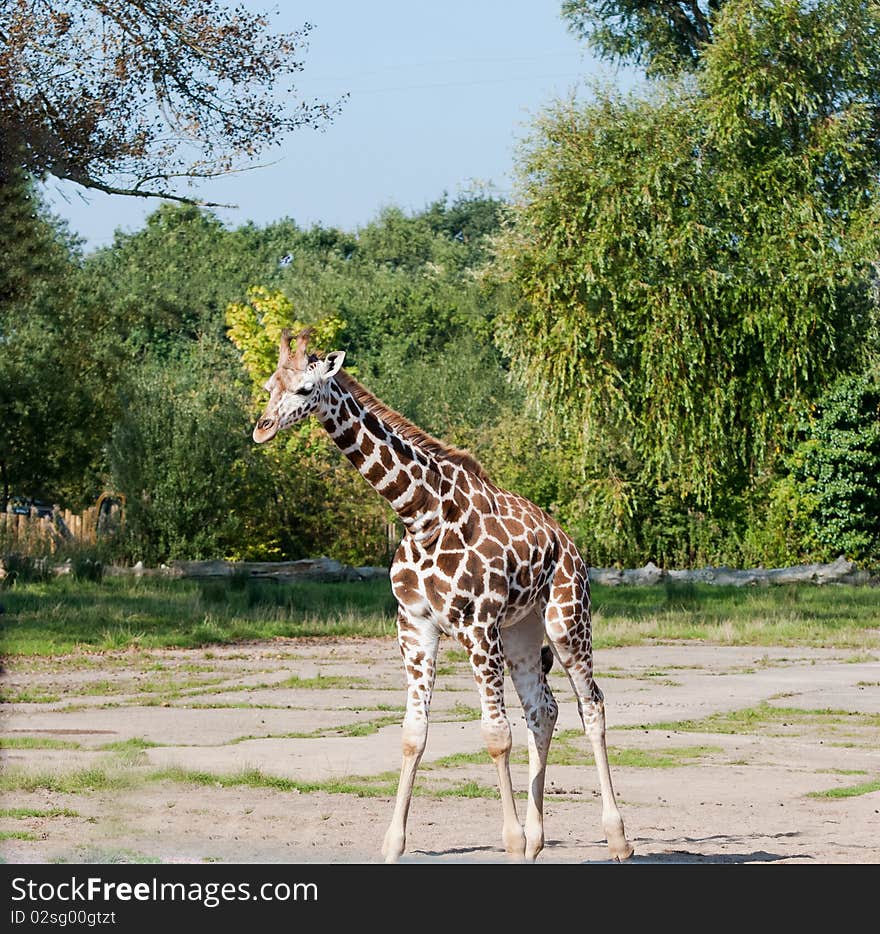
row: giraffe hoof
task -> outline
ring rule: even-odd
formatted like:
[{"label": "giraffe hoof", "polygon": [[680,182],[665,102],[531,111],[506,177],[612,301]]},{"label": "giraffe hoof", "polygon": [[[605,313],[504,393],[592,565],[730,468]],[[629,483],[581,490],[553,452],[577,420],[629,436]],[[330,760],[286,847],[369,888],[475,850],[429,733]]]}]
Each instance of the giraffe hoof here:
[{"label": "giraffe hoof", "polygon": [[383,843],[381,853],[386,864],[390,864],[397,863],[405,848],[405,837],[395,834],[389,831]]},{"label": "giraffe hoof", "polygon": [[634,849],[628,841],[625,841],[625,845],[623,847],[611,848],[611,860],[618,862],[622,862],[632,857],[634,853]]},{"label": "giraffe hoof", "polygon": [[526,846],[526,837],[521,827],[517,825],[513,828],[504,830],[502,836],[505,849],[508,859],[513,862],[522,862],[525,860]]},{"label": "giraffe hoof", "polygon": [[631,857],[634,851],[625,834],[623,822],[618,814],[612,814],[603,817],[603,828],[609,849],[611,860],[621,862]]}]

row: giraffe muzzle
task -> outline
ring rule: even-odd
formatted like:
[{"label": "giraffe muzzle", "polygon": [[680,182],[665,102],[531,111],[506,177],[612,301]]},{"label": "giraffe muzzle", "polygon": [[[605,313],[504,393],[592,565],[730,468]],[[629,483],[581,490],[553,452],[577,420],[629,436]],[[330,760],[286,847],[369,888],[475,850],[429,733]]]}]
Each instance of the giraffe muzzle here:
[{"label": "giraffe muzzle", "polygon": [[257,443],[264,443],[274,437],[278,429],[278,419],[274,417],[264,416],[257,422],[252,434],[253,440]]}]

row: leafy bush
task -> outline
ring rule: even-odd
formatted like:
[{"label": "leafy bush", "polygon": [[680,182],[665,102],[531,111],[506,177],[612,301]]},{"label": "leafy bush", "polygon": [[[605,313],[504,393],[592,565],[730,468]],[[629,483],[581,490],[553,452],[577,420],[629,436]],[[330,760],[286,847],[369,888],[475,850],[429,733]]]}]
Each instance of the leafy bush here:
[{"label": "leafy bush", "polygon": [[200,344],[178,359],[147,361],[131,380],[122,417],[115,427],[107,452],[115,488],[126,496],[125,547],[131,559],[152,563],[173,559],[215,558],[227,555],[240,544],[243,529],[242,506],[247,500],[246,490],[259,484],[250,483],[252,468],[249,418],[246,390],[236,382],[235,372],[227,355],[212,345]]},{"label": "leafy bush", "polygon": [[803,436],[792,457],[792,476],[802,498],[809,500],[811,532],[824,558],[830,559],[842,553],[852,559],[867,562],[880,562],[880,372],[875,368],[864,373],[841,378],[821,397],[809,421],[803,428]]}]

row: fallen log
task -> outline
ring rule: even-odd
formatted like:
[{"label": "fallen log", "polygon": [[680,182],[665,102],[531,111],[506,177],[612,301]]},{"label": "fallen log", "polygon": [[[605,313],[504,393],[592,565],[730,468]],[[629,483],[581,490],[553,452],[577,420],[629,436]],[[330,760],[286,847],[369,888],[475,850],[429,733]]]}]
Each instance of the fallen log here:
[{"label": "fallen log", "polygon": [[[880,586],[880,573],[858,568],[854,563],[841,556],[829,565],[819,563],[772,569],[738,569],[721,566],[692,569],[663,569],[650,562],[642,568],[630,569],[606,568],[589,568],[590,582],[607,586],[654,586],[659,584],[696,583],[720,586],[764,586],[806,583],[818,585],[841,584]],[[374,566],[352,567],[330,558],[322,557],[281,562],[236,562],[221,560],[187,561],[173,561],[158,568],[146,568],[140,561],[132,567],[106,566],[104,573],[108,575],[158,576],[199,580],[223,579],[241,577],[285,583],[299,581],[337,582],[388,579],[388,568]],[[55,567],[55,574],[71,573],[70,561]]]}]

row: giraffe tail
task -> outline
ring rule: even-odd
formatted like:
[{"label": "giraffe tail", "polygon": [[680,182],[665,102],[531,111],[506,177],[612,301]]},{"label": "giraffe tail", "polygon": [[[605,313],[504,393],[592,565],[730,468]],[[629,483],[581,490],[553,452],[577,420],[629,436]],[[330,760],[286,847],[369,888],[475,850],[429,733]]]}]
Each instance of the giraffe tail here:
[{"label": "giraffe tail", "polygon": [[545,676],[548,674],[552,667],[554,658],[552,650],[547,644],[541,648],[541,661],[542,671]]}]

